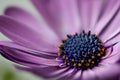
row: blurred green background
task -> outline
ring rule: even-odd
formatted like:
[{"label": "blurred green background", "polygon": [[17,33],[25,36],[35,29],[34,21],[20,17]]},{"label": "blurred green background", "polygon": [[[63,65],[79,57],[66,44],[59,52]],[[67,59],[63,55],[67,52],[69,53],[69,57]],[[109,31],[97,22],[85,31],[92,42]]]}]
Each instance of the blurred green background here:
[{"label": "blurred green background", "polygon": [[[41,78],[30,73],[22,71],[16,70],[13,66],[14,63],[13,63],[10,61],[4,58],[0,55],[0,80],[45,80]],[[31,13],[37,17],[38,15],[39,17],[39,15],[33,6],[30,2],[29,0],[21,0],[23,1],[17,0],[0,0],[0,15],[2,15],[3,14],[5,9],[10,6],[16,6],[22,8],[23,8]],[[7,38],[0,33],[0,41],[3,40],[9,40]]]},{"label": "blurred green background", "polygon": [[13,63],[0,56],[0,80],[44,80],[34,75],[27,72],[21,71],[15,69],[12,64],[13,64]]}]

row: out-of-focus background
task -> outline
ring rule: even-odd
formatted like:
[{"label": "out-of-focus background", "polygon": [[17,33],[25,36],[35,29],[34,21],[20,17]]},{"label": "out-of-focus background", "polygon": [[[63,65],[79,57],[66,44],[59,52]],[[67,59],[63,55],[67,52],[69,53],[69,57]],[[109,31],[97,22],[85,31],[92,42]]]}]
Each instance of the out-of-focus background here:
[{"label": "out-of-focus background", "polygon": [[[11,63],[13,62],[7,60],[0,55],[0,80],[45,80],[41,78],[30,73],[22,71],[16,70],[13,65],[15,63]],[[5,9],[10,6],[16,6],[24,9],[31,13],[37,17],[39,15],[31,3],[30,0],[0,0],[0,15],[2,15],[3,14]],[[3,40],[8,40],[5,36],[0,33],[0,41]]]}]

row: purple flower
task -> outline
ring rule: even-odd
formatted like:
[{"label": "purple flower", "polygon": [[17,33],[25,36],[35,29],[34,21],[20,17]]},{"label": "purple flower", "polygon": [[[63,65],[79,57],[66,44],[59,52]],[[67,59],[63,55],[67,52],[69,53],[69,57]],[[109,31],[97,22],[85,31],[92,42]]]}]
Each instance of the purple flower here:
[{"label": "purple flower", "polygon": [[46,22],[44,23],[38,20],[33,16],[27,12],[21,9],[14,7],[10,7],[6,9],[4,15],[0,15],[0,31],[12,41],[0,41],[0,49],[1,55],[5,57],[5,58],[21,65],[22,66],[15,66],[19,69],[31,72],[43,77],[46,78],[58,80],[117,80],[120,75],[120,21],[120,0],[64,0],[31,0]]}]

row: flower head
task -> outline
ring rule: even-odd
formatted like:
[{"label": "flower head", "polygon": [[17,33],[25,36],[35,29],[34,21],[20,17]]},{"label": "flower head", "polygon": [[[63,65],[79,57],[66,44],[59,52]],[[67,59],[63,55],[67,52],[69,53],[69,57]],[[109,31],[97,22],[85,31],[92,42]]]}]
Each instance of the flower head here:
[{"label": "flower head", "polygon": [[71,68],[76,68],[78,71],[79,69],[84,70],[89,68],[93,68],[93,67],[98,65],[98,64],[101,60],[101,59],[105,54],[105,49],[102,42],[99,39],[96,35],[93,35],[89,32],[88,34],[83,31],[81,34],[77,34],[77,32],[75,35],[71,36],[72,35],[68,35],[67,34],[68,38],[67,40],[63,40],[62,44],[60,45],[58,49],[59,49],[58,56],[59,54],[59,58],[63,60],[63,62],[65,65],[70,67]]},{"label": "flower head", "polygon": [[57,80],[111,80],[115,79],[117,80],[120,75],[120,33],[120,0],[90,0],[92,1],[85,0],[31,0],[46,22],[43,23],[27,12],[19,8],[15,7],[10,7],[5,10],[5,15],[0,15],[0,31],[12,41],[0,41],[0,49],[1,55],[8,59],[22,65],[20,66],[16,65],[16,68],[34,73],[45,78],[51,78]]}]

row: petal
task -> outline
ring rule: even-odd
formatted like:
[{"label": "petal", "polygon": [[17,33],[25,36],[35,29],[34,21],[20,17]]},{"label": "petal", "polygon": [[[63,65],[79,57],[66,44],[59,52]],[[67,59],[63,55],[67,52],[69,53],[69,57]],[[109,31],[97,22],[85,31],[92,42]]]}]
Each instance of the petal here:
[{"label": "petal", "polygon": [[[119,54],[120,50],[120,43],[117,43],[117,44],[113,46],[113,50],[111,55],[114,55],[118,53],[119,55],[120,53]],[[106,47],[108,44],[105,44]]]},{"label": "petal", "polygon": [[[103,39],[104,44],[105,43],[113,39],[118,36],[119,38],[120,28],[120,21],[119,23],[120,19],[120,9],[118,13],[115,17],[115,19],[113,19],[113,20],[110,24],[106,29],[105,31],[104,29],[104,31],[100,37],[102,41]],[[120,41],[119,39],[116,39],[116,43],[118,41]],[[110,43],[111,43],[111,42],[110,41]]]},{"label": "petal", "polygon": [[80,21],[78,15],[79,17],[79,14],[77,8],[77,4],[76,6],[77,2],[74,0],[56,0],[58,1],[54,0],[31,0],[32,2],[38,10],[42,15],[47,22],[51,27],[58,35],[63,37],[67,34],[72,34],[78,31],[80,31]]},{"label": "petal", "polygon": [[73,77],[76,72],[76,70],[75,69],[71,69],[61,77],[57,80],[67,80],[71,79],[72,80]]},{"label": "petal", "polygon": [[52,58],[56,59],[57,55],[57,53],[51,53],[42,51],[38,51],[31,49],[25,47],[20,45],[13,42],[7,41],[0,41],[0,46],[3,47],[3,46],[6,47],[17,50],[27,51],[33,53],[35,53],[31,55],[36,55],[42,57],[48,58]]},{"label": "petal", "polygon": [[[47,30],[47,27],[45,31],[43,28],[38,30],[35,29],[27,26],[18,22],[11,18],[6,16],[0,16],[0,31],[6,36],[15,42],[21,45],[37,50],[45,50],[43,51],[49,50],[50,52],[50,50],[54,52],[55,50],[57,53],[57,46],[59,45],[55,45],[59,43],[59,40],[55,34]],[[49,33],[49,35],[47,34],[45,34],[45,32]],[[45,35],[42,35],[43,34]]]},{"label": "petal", "polygon": [[[108,80],[111,78],[117,76],[115,75],[120,75],[120,65],[115,64],[111,65],[105,64],[103,64],[99,66],[93,69],[93,70],[97,76],[98,76],[100,80]],[[107,79],[107,78],[108,78],[109,79]]]},{"label": "petal", "polygon": [[115,17],[118,13],[120,9],[120,4],[119,0],[113,1],[115,0],[106,0],[105,4],[104,2],[105,6],[105,8],[104,6],[102,12],[101,10],[102,14],[100,17],[101,17],[96,25],[94,32],[95,33],[98,35],[101,35],[106,28],[108,27],[111,22]]},{"label": "petal", "polygon": [[57,66],[41,67],[37,68],[32,69],[34,68],[28,68],[20,66],[16,66],[16,68],[22,70],[34,73],[35,74],[44,78],[48,78],[52,80],[52,78],[56,78],[57,77],[62,75],[60,74],[63,74],[68,71],[68,68],[61,68]]},{"label": "petal", "polygon": [[57,80],[67,80],[71,79],[74,74],[73,74],[75,69],[69,69],[69,70],[65,72],[61,75],[59,76]]},{"label": "petal", "polygon": [[120,59],[120,54],[118,52],[118,54],[111,56],[102,60],[102,63],[108,64],[112,64],[117,63]]},{"label": "petal", "polygon": [[73,75],[75,76],[71,79],[76,80],[81,80],[82,76],[82,71],[80,70],[76,72],[77,73]]},{"label": "petal", "polygon": [[[107,52],[105,58],[104,56],[102,61],[106,63],[116,63],[119,59],[120,61],[120,43],[117,43],[117,44],[113,46],[113,49],[111,54],[110,55],[108,51],[105,52]],[[109,49],[108,48],[108,50],[109,50]],[[108,54],[109,54],[109,55],[108,56]]]},{"label": "petal", "polygon": [[[52,31],[49,27],[48,29],[48,25],[47,27],[44,23],[42,23],[38,20],[32,15],[26,11],[16,7],[10,7],[6,9],[5,14],[6,15],[7,15],[22,23],[26,25],[32,29],[34,29],[39,32],[41,32],[40,31],[42,27],[43,33],[40,33],[42,35],[40,36],[44,36],[42,37],[47,39],[48,38],[48,34],[46,34],[43,32],[48,32],[50,37],[51,36],[53,35],[53,38],[55,36],[52,32]],[[45,28],[45,31],[44,30]]]},{"label": "petal", "polygon": [[82,28],[87,32],[90,30],[92,30],[92,29],[95,25],[99,17],[102,6],[103,3],[102,2],[104,1],[100,0],[90,0],[92,1],[86,0],[78,0],[77,4],[78,2],[78,5],[79,11],[82,24]]},{"label": "petal", "polygon": [[103,38],[105,39],[104,42],[106,45],[109,45],[120,42],[120,28],[115,31],[110,35],[108,35],[110,36],[105,38],[107,39]]},{"label": "petal", "polygon": [[42,65],[49,66],[58,66],[59,65],[59,61],[58,63],[55,59],[49,59],[43,58],[39,56],[33,54],[33,53],[26,51],[15,49],[8,47],[4,46],[0,46],[0,51],[2,56],[3,56],[9,60],[10,60],[19,64],[21,64],[25,66],[34,67],[38,67]]},{"label": "petal", "polygon": [[20,22],[30,27],[31,28],[33,28],[37,30],[38,29],[40,29],[41,25],[40,23],[42,22],[40,22],[32,15],[26,11],[16,7],[9,7],[5,10],[4,14],[11,17]]},{"label": "petal", "polygon": [[120,62],[120,58],[118,62],[119,64]]},{"label": "petal", "polygon": [[90,69],[83,71],[82,80],[99,80],[98,76]]}]

